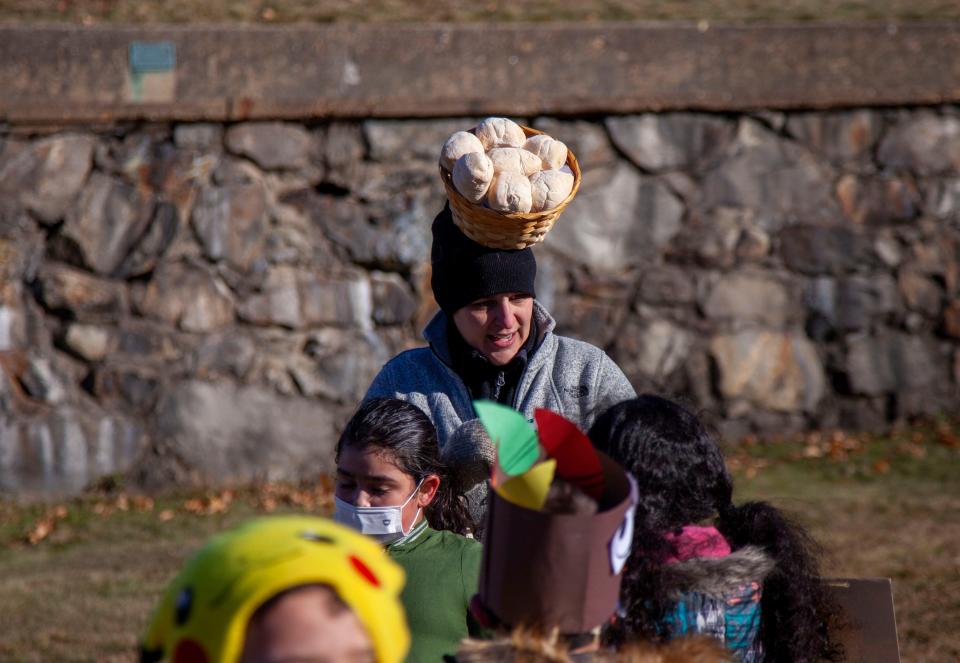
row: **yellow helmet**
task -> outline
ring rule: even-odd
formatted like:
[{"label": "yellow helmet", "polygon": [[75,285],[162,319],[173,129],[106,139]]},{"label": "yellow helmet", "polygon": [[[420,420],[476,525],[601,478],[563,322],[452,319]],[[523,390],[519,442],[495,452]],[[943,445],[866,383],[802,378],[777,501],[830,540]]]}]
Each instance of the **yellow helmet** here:
[{"label": "yellow helmet", "polygon": [[193,556],[165,592],[150,621],[141,649],[141,661],[171,661],[175,663],[235,663],[241,655],[248,621],[260,605],[282,591],[306,584],[328,584],[359,618],[372,642],[378,663],[401,663],[408,650],[410,637],[399,596],[404,583],[404,571],[388,557],[378,543],[330,520],[306,516],[274,516],[255,519],[214,538]]}]

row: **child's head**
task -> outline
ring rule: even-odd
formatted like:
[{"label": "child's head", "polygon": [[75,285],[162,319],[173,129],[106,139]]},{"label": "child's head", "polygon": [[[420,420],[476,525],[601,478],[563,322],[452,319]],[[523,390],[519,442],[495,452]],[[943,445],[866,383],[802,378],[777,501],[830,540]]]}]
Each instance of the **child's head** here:
[{"label": "child's head", "polygon": [[239,663],[253,663],[263,661],[322,660],[358,663],[371,663],[376,660],[372,643],[358,617],[328,584],[309,584],[298,586],[280,593],[258,608],[248,622],[242,656]]},{"label": "child's head", "polygon": [[760,634],[768,660],[811,661],[825,659],[836,660],[837,650],[829,638],[825,625],[835,613],[818,575],[817,546],[807,533],[767,502],[732,503],[732,481],[719,448],[697,417],[674,402],[648,394],[614,405],[593,424],[589,436],[594,444],[624,466],[636,477],[639,491],[632,549],[621,590],[622,618],[609,634],[614,641],[637,637],[658,638],[666,636],[660,620],[675,601],[677,587],[666,563],[678,555],[672,536],[682,527],[716,516],[715,526],[732,551],[752,545],[771,560],[774,568],[763,580]]},{"label": "child's head", "polygon": [[456,656],[448,656],[445,660],[455,663],[572,663],[568,645],[560,636],[555,628],[549,635],[518,627],[509,634],[484,640],[468,639],[462,641]]},{"label": "child's head", "polygon": [[403,585],[403,572],[376,543],[328,520],[304,516],[273,516],[254,520],[214,538],[192,557],[167,589],[151,619],[141,650],[141,660],[178,663],[275,660],[358,661],[401,663],[408,649],[409,635],[399,595]]},{"label": "child's head", "polygon": [[640,493],[637,515],[644,526],[655,531],[665,532],[705,519],[730,507],[732,483],[719,448],[697,417],[676,403],[656,396],[643,395],[614,405],[596,420],[588,435],[595,446],[619,463],[636,478]]},{"label": "child's head", "polygon": [[390,542],[410,532],[423,512],[432,527],[465,533],[472,523],[457,487],[440,458],[436,431],[431,421],[419,408],[399,399],[377,398],[364,402],[349,421],[337,444],[336,519],[384,542]]}]

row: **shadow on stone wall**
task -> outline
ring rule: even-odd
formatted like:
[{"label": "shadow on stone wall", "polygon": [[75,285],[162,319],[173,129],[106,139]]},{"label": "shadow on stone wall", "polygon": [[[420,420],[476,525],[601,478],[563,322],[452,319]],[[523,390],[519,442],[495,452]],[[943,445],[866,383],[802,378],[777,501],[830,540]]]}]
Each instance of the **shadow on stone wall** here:
[{"label": "shadow on stone wall", "polygon": [[[418,332],[433,310],[428,278],[429,224],[444,199],[435,163],[441,141],[474,119],[307,124],[286,123],[138,125],[37,134],[6,128],[0,136],[0,447],[0,491],[73,493],[103,474],[128,473],[148,485],[308,477],[329,469],[336,432],[385,360],[419,341]],[[960,235],[960,116],[951,108],[736,115],[674,113],[571,120],[537,118],[531,123],[568,143],[585,169],[582,191],[538,252],[538,295],[559,320],[560,331],[605,347],[638,388],[681,397],[706,414],[730,439],[754,431],[783,433],[819,426],[879,430],[899,419],[935,414],[958,405],[960,317],[957,252]]]}]

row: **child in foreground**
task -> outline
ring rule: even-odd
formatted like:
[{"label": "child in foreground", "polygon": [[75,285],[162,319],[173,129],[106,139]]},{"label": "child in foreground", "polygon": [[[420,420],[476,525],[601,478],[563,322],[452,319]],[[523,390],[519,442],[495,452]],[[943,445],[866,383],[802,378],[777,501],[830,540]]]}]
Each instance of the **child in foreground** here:
[{"label": "child in foreground", "polygon": [[480,544],[463,536],[473,524],[454,478],[440,460],[436,430],[428,417],[418,407],[394,398],[374,398],[362,404],[347,425],[336,447],[335,519],[385,544],[387,554],[406,571],[407,582],[402,595],[413,641],[407,660],[413,662],[440,661],[443,655],[455,652],[461,639],[481,632],[468,610],[471,598],[477,590],[481,553]]},{"label": "child in foreground", "polygon": [[674,402],[648,394],[614,405],[597,420],[588,433],[593,443],[634,475],[640,492],[636,509],[633,544],[621,590],[621,615],[607,636],[615,643],[637,639],[666,640],[690,633],[705,633],[722,640],[740,662],[802,663],[841,659],[841,653],[828,636],[828,624],[835,614],[818,574],[814,540],[773,506],[764,502],[732,503],[733,485],[721,452],[698,418]]},{"label": "child in foreground", "polygon": [[731,659],[721,644],[710,638],[684,638],[665,643],[630,643],[616,650],[601,643],[601,634],[616,612],[624,565],[629,556],[636,491],[632,478],[606,455],[598,453],[576,424],[555,412],[540,409],[535,412],[536,432],[520,416],[490,402],[475,404],[487,436],[499,440],[495,456],[497,479],[488,496],[487,529],[480,586],[472,607],[481,622],[497,633],[492,640],[464,640],[456,655],[444,658],[449,663],[568,663],[589,661],[599,663],[720,663]]},{"label": "child in foreground", "polygon": [[399,598],[404,572],[384,554],[376,543],[326,519],[303,516],[273,516],[256,519],[214,538],[193,556],[165,592],[150,621],[140,649],[142,663],[165,661],[176,663],[247,663],[267,661],[294,661],[372,663],[401,663],[409,645],[409,635]]}]

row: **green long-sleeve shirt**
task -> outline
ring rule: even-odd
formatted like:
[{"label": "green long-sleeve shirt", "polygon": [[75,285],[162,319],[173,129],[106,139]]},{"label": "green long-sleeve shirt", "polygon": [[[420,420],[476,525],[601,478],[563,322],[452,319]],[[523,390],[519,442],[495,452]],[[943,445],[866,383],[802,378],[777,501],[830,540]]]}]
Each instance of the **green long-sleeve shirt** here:
[{"label": "green long-sleeve shirt", "polygon": [[448,531],[433,530],[424,522],[419,525],[402,541],[387,546],[386,551],[406,571],[406,583],[401,595],[412,637],[411,649],[406,659],[407,663],[439,663],[445,654],[455,654],[462,638],[479,635],[480,629],[469,613],[469,602],[477,590],[482,548],[478,542]]}]

